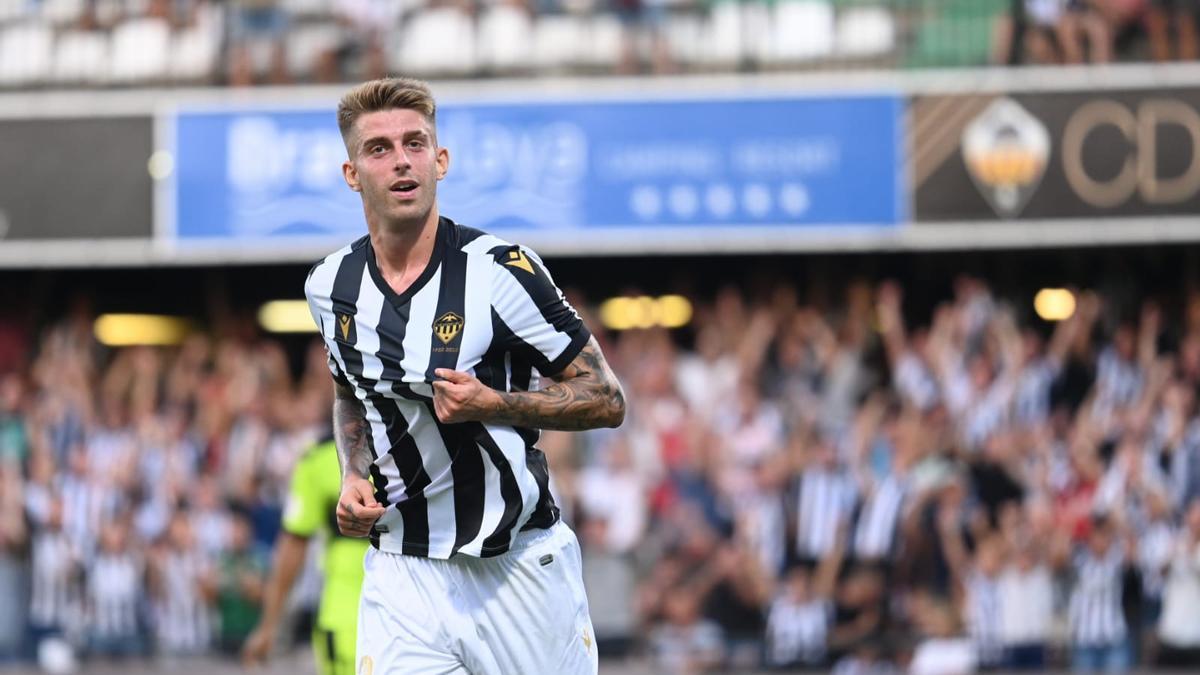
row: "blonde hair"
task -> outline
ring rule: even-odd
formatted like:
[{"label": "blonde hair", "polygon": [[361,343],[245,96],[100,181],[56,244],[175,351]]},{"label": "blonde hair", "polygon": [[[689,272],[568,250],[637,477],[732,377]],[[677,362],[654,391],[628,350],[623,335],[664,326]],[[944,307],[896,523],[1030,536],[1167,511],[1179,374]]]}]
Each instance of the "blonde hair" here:
[{"label": "blonde hair", "polygon": [[338,125],[344,141],[349,148],[349,137],[356,121],[362,114],[395,109],[404,109],[417,111],[426,117],[432,128],[436,123],[436,104],[428,84],[423,81],[411,78],[384,78],[364,82],[353,88],[342,97],[337,108]]}]

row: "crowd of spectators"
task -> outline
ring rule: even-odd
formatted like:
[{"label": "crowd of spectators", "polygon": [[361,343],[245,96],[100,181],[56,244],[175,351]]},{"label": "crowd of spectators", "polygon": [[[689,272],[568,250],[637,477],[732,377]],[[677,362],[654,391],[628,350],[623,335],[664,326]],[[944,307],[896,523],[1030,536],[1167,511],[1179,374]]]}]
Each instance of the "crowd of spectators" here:
[{"label": "crowd of spectators", "polygon": [[[827,669],[840,673],[931,673],[1069,665],[1122,672],[1138,663],[1200,667],[1200,294],[1170,309],[1149,301],[1135,308],[1082,291],[1072,318],[1050,325],[973,279],[963,277],[928,317],[916,316],[897,283],[851,283],[833,304],[805,304],[786,283],[751,298],[731,286],[697,307],[690,327],[604,333],[582,299],[575,299],[624,383],[630,409],[620,429],[542,435],[558,502],[580,536],[596,638],[603,657],[649,659],[660,673]],[[102,349],[92,339],[90,318],[81,312],[42,331],[0,380],[0,595],[27,599],[0,607],[0,654],[33,659],[38,644],[68,645],[86,658],[168,657],[236,650],[256,619],[267,559],[291,465],[325,430],[332,391],[319,342],[291,367],[279,342],[253,334],[195,335],[178,347]]]},{"label": "crowd of spectators", "polygon": [[1200,43],[1197,36],[1200,18],[1200,5],[1190,0],[1012,0],[1011,10],[997,24],[992,61],[1002,64],[1061,64],[1108,63],[1118,58],[1158,61],[1194,61],[1200,58]]},{"label": "crowd of spectators", "polygon": [[994,63],[1068,64],[1122,60],[1195,60],[1199,54],[1196,24],[1200,9],[1193,0],[1010,0],[949,0],[409,0],[5,0],[0,3],[0,87],[193,84],[253,85],[360,80],[395,73],[433,77],[583,73],[661,73],[866,67],[986,65],[990,56]]}]

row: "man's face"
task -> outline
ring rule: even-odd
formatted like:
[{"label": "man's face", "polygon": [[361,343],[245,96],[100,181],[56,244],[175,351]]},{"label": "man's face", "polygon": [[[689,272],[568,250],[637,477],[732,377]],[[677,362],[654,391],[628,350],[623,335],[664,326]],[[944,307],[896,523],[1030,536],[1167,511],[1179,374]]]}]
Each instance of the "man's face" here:
[{"label": "man's face", "polygon": [[423,222],[435,206],[437,181],[444,177],[448,168],[449,156],[447,149],[436,147],[435,131],[425,116],[414,110],[394,109],[363,114],[356,120],[349,142],[349,160],[343,164],[344,177],[351,189],[361,193],[367,213],[382,223]]}]

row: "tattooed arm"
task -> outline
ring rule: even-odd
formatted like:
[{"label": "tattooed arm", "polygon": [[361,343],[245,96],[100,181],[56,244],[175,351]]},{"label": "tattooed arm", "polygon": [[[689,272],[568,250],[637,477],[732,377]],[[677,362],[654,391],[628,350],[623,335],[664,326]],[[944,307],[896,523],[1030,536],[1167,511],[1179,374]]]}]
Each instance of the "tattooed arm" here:
[{"label": "tattooed arm", "polygon": [[333,407],[333,432],[343,479],[353,476],[367,478],[372,458],[367,442],[367,436],[370,432],[365,416],[365,408],[356,395],[352,386],[343,382],[335,381],[335,397]]},{"label": "tattooed arm", "polygon": [[593,336],[572,362],[558,375],[554,377],[555,383],[540,390],[531,392],[500,392],[486,386],[467,373],[440,368],[435,374],[444,380],[434,382],[434,404],[439,420],[447,423],[473,421],[554,430],[578,430],[619,426],[625,417],[625,400],[621,386],[606,361]]},{"label": "tattooed arm", "polygon": [[365,417],[365,408],[355,394],[353,387],[343,382],[335,381],[335,398],[333,408],[335,442],[342,471],[342,490],[336,511],[336,517],[339,529],[345,536],[366,537],[374,523],[386,510],[376,502],[372,486],[368,478],[372,459],[371,451],[368,443],[369,425]]}]

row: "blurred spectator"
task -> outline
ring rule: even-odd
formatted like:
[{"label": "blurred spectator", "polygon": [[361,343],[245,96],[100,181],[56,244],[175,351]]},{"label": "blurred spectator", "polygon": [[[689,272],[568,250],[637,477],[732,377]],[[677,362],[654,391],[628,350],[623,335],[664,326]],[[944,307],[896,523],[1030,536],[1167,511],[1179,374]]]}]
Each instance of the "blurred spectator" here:
[{"label": "blurred spectator", "polygon": [[724,657],[721,630],[717,624],[700,616],[698,599],[692,594],[683,589],[669,591],[664,601],[664,623],[656,628],[650,639],[658,671],[667,675],[690,675],[714,671],[722,662]]},{"label": "blurred spectator", "polygon": [[94,656],[116,658],[138,656],[145,652],[141,611],[143,604],[142,592],[145,587],[145,568],[139,552],[133,549],[128,539],[128,528],[122,521],[105,525],[101,532],[97,553],[87,566],[86,577],[87,652]]},{"label": "blurred spectator", "polygon": [[842,561],[841,549],[845,546],[839,546],[833,553],[822,560],[814,572],[803,565],[794,566],[784,577],[777,596],[770,606],[766,625],[767,665],[780,668],[820,668],[826,664],[828,639],[834,612],[833,596]]},{"label": "blurred spectator", "polygon": [[277,0],[232,0],[227,4],[228,82],[234,86],[246,86],[255,84],[264,71],[268,73],[268,81],[273,84],[284,84],[289,78],[286,65],[285,52],[286,37],[289,26],[289,17]]},{"label": "blurred spectator", "polygon": [[26,630],[28,602],[28,585],[24,557],[27,544],[27,526],[24,514],[24,491],[20,465],[10,461],[0,461],[0,597],[9,598],[8,602],[0,604],[0,661],[19,657]]},{"label": "blurred spectator", "polygon": [[1046,560],[1046,552],[1050,543],[1037,540],[1032,533],[1024,531],[1012,557],[1000,576],[998,592],[1000,603],[999,632],[1004,648],[1004,667],[1013,670],[1041,670],[1046,666],[1053,633],[1054,611],[1054,588],[1051,570]]},{"label": "blurred spectator", "polygon": [[219,627],[218,647],[226,655],[235,655],[239,653],[244,642],[259,620],[265,579],[269,564],[262,550],[254,546],[252,523],[245,515],[238,514],[232,518],[228,532],[227,550],[220,557],[216,577],[216,603]]},{"label": "blurred spectator", "polygon": [[1073,645],[1072,666],[1076,669],[1091,672],[1125,672],[1131,667],[1129,634],[1122,606],[1122,580],[1126,565],[1130,564],[1135,548],[1127,533],[1116,531],[1116,527],[1106,518],[1098,517],[1092,524],[1086,547],[1075,555],[1071,564],[1076,582],[1070,598],[1070,625]]},{"label": "blurred spectator", "polygon": [[1106,63],[1112,59],[1112,44],[1111,29],[1105,14],[1115,18],[1120,15],[1109,11],[1109,0],[1013,0],[1009,14],[998,19],[994,40],[997,46],[993,54],[993,62],[999,64],[1027,63],[1052,64]]},{"label": "blurred spectator", "polygon": [[1200,663],[1200,499],[1191,502],[1186,512],[1185,522],[1174,543],[1167,580],[1163,593],[1163,607],[1158,626],[1160,645],[1158,664],[1165,667],[1182,668],[1193,667]]},{"label": "blurred spectator", "polygon": [[25,397],[24,384],[19,374],[13,373],[0,375],[0,463],[20,466],[26,461],[29,451],[29,442],[21,410]]},{"label": "blurred spectator", "polygon": [[215,582],[212,567],[197,546],[186,512],[179,512],[172,518],[163,542],[151,552],[151,579],[155,594],[155,622],[158,648],[164,655],[185,656],[205,653],[209,649],[212,633],[210,603],[215,594]]},{"label": "blurred spectator", "polygon": [[29,636],[26,643],[36,656],[48,643],[59,641],[76,642],[81,629],[80,620],[82,616],[81,557],[63,528],[64,510],[60,499],[56,496],[49,498],[42,518],[33,531],[31,541],[31,559],[32,579],[29,618]]},{"label": "blurred spectator", "polygon": [[1190,0],[1151,0],[1146,17],[1146,27],[1150,39],[1152,56],[1157,61],[1163,62],[1172,60],[1193,61],[1199,57],[1197,31],[1198,11],[1200,7]]}]

